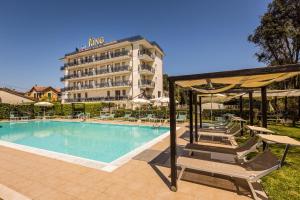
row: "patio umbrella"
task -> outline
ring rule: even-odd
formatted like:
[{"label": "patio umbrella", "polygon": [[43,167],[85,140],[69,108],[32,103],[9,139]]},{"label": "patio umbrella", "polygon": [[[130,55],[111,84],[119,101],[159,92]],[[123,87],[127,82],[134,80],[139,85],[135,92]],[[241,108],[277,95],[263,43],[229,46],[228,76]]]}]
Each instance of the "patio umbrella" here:
[{"label": "patio umbrella", "polygon": [[52,103],[46,102],[37,102],[39,103],[35,103],[34,105],[39,107],[43,107],[44,111],[44,119],[45,117],[45,108],[47,107],[51,107],[54,105]]},{"label": "patio umbrella", "polygon": [[[169,97],[158,97],[160,98],[155,98],[150,100],[150,101],[155,102],[157,102],[163,104],[169,104],[170,100]],[[176,101],[175,99],[175,103],[178,103],[177,99]]]},{"label": "patio umbrella", "polygon": [[[145,105],[150,103],[150,101],[142,98],[135,98],[137,99],[133,99],[132,102],[132,103],[137,104],[141,106],[141,105]],[[139,108],[139,119],[140,117],[140,106]]]}]

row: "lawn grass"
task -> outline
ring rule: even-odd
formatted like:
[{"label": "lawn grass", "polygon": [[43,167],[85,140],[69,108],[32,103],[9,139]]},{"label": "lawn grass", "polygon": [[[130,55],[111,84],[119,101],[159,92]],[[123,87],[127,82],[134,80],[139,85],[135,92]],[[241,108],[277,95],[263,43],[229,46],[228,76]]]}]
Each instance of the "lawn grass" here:
[{"label": "lawn grass", "polygon": [[[285,165],[280,169],[273,172],[267,176],[262,179],[262,184],[264,188],[270,199],[275,200],[286,200],[284,199],[293,200],[300,200],[300,147],[290,147],[286,160]],[[268,128],[276,132],[276,134],[285,135],[291,137],[300,141],[300,127],[288,127],[281,125],[269,125]],[[285,146],[283,145],[270,145],[270,150],[280,158],[283,154]]]}]

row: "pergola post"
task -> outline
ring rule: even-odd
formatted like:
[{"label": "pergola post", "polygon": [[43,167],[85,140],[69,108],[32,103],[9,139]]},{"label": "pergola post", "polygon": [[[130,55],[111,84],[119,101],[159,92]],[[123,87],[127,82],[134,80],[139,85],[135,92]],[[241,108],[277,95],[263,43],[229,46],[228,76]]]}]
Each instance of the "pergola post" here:
[{"label": "pergola post", "polygon": [[169,80],[169,97],[170,101],[169,105],[170,113],[169,111],[170,123],[170,155],[171,175],[171,185],[170,189],[175,192],[176,190],[177,192],[177,176],[176,157],[176,107],[174,91],[175,87],[175,83],[174,82]]},{"label": "pergola post", "polygon": [[[243,99],[242,94],[239,98],[239,106],[240,118],[242,118],[243,108]],[[240,134],[241,132],[241,137],[243,134],[243,121],[241,121],[240,123],[241,129],[242,127]]]},{"label": "pergola post", "polygon": [[249,121],[250,125],[253,125],[254,121],[253,117],[254,119],[253,110],[253,91],[250,91],[249,94]]},{"label": "pergola post", "polygon": [[190,136],[190,143],[193,143],[193,94],[192,90],[189,90],[189,120]]},{"label": "pergola post", "polygon": [[287,112],[288,108],[288,98],[289,97],[285,96],[284,101],[284,108],[285,114]]},{"label": "pergola post", "polygon": [[266,86],[265,86],[261,88],[261,119],[262,127],[268,128],[267,127],[267,90]]},{"label": "pergola post", "polygon": [[194,119],[195,123],[195,140],[197,143],[198,139],[198,105],[197,98],[197,94],[194,94],[194,100],[193,98],[194,103],[195,115],[195,121]]},{"label": "pergola post", "polygon": [[[199,98],[199,120],[200,126],[198,127],[202,128],[202,99],[200,95]],[[299,107],[300,109],[300,106]]]},{"label": "pergola post", "polygon": [[298,120],[300,120],[300,95],[298,98]]}]

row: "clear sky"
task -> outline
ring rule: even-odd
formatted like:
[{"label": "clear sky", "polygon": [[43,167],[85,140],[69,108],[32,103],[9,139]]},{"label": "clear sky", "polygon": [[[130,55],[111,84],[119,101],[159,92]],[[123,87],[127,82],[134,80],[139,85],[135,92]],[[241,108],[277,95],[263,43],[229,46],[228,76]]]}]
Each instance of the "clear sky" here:
[{"label": "clear sky", "polygon": [[247,37],[259,23],[259,18],[265,11],[270,0],[189,0],[185,1],[175,0],[152,0],[148,1],[136,0],[93,1],[41,0],[29,0],[25,1],[8,0],[0,2],[0,86],[14,87],[19,90],[25,90],[36,84],[42,85],[61,86],[60,78],[63,74],[59,69],[62,64],[59,60],[64,54],[72,51],[76,48],[86,44],[89,37],[103,36],[107,42],[135,35],[141,35],[150,40],[156,41],[164,50],[166,54],[164,61],[164,71],[170,75],[197,73],[261,66],[265,65],[256,61],[254,54],[258,49],[247,41]]}]

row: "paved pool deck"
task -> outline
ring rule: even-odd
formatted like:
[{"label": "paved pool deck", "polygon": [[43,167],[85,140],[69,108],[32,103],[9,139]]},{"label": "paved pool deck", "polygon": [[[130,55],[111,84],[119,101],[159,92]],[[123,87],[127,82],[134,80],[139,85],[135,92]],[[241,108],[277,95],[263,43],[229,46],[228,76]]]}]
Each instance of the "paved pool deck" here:
[{"label": "paved pool deck", "polygon": [[[108,200],[113,199],[144,200],[177,199],[194,200],[227,199],[234,200],[251,199],[248,188],[241,183],[239,188],[233,181],[210,176],[210,175],[191,172],[186,173],[179,185],[177,193],[170,191],[169,186],[170,177],[169,158],[169,136],[160,142],[136,156],[128,162],[112,172],[107,172],[86,167],[14,149],[2,146],[0,146],[0,184],[30,199],[49,200],[66,200],[70,199],[79,200],[92,200],[103,199]],[[178,151],[180,152],[183,145],[187,143],[185,125],[181,123],[181,127],[177,132]],[[122,123],[114,121],[109,123]],[[200,183],[195,185],[194,181]],[[152,123],[142,123],[150,125]],[[1,195],[2,190],[0,190],[0,199]]]}]

